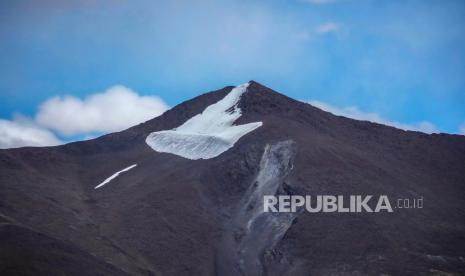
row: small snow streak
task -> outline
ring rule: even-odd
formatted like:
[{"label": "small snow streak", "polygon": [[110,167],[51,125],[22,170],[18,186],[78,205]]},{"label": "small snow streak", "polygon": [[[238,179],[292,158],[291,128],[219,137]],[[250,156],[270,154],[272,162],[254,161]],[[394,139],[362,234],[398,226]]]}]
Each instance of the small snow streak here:
[{"label": "small snow streak", "polygon": [[95,189],[97,189],[108,183],[112,180],[117,177],[122,173],[128,171],[133,168],[137,166],[137,164],[134,164],[126,168],[115,173],[111,176],[106,179],[101,183],[94,188]]}]

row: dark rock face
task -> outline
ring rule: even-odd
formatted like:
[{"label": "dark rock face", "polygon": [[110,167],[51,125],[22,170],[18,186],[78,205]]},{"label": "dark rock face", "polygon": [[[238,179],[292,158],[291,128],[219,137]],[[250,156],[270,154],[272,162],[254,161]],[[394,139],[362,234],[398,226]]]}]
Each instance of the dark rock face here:
[{"label": "dark rock face", "polygon": [[[262,156],[258,173],[254,182],[250,185],[232,214],[231,220],[226,223],[223,235],[224,239],[219,251],[217,269],[220,275],[265,275],[265,268],[262,259],[265,254],[273,251],[276,245],[282,238],[292,224],[298,213],[279,213],[263,212],[263,197],[267,195],[275,195],[284,185],[284,180],[291,171],[295,154],[295,149],[293,141],[289,140],[267,145]],[[291,267],[287,263],[282,273]]]},{"label": "dark rock face", "polygon": [[[144,142],[147,135],[154,131],[174,128],[225,96],[232,87],[205,94],[176,106],[161,116],[118,133],[114,133],[92,140],[55,147],[0,150],[0,275],[210,275],[221,274],[220,257],[225,235],[233,230],[228,222],[234,220],[238,206],[246,197],[260,172],[265,148],[286,140],[293,140],[296,150],[292,168],[279,183],[278,193],[294,192],[304,195],[387,195],[391,198],[423,198],[424,208],[396,210],[392,213],[316,213],[300,212],[281,236],[253,256],[259,258],[260,270],[249,270],[249,274],[278,275],[408,275],[452,273],[465,274],[465,136],[432,134],[404,131],[390,127],[338,117],[280,94],[253,81],[247,92],[243,95],[239,104],[243,114],[236,124],[263,121],[263,126],[241,138],[234,147],[213,159],[193,161],[169,154],[153,152]],[[95,191],[95,186],[117,171],[137,163],[136,167]]]}]

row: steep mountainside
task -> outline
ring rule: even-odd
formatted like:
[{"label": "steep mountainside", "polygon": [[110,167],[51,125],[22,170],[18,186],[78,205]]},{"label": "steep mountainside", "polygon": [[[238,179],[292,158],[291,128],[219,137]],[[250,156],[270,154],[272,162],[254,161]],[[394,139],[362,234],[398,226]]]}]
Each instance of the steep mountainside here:
[{"label": "steep mountainside", "polygon": [[[336,116],[287,97],[252,81],[236,103],[242,116],[234,117],[234,126],[262,122],[251,131],[242,133],[238,140],[221,148],[220,154],[209,159],[187,158],[171,153],[156,151],[145,142],[150,133],[173,130],[227,96],[233,86],[207,93],[178,105],[161,116],[123,131],[106,135],[96,139],[54,147],[0,150],[0,275],[313,275],[408,275],[452,273],[465,275],[465,136],[440,134],[429,135]],[[391,213],[311,213],[304,211],[293,214],[257,215],[261,209],[256,201],[269,193],[312,195],[387,195],[391,198],[423,198],[424,208],[395,210]],[[136,164],[96,190],[95,187],[117,172]],[[192,129],[184,126],[180,134],[191,133]],[[207,148],[216,137],[203,140]]]}]

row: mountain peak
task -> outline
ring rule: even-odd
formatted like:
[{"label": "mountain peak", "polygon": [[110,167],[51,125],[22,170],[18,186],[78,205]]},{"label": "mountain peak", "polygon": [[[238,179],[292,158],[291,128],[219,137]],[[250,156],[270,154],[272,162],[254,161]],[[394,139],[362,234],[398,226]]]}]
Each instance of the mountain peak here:
[{"label": "mountain peak", "polygon": [[[464,270],[463,259],[465,215],[461,210],[465,203],[463,184],[465,180],[465,139],[461,136],[429,136],[335,116],[281,94],[251,80],[247,85],[225,88],[204,94],[179,104],[158,117],[129,129],[91,140],[49,148],[20,148],[0,151],[0,240],[0,270],[22,275],[31,271],[41,275],[72,274],[83,269],[85,275],[211,275],[264,274],[268,271],[279,271],[283,274],[356,274],[363,270],[368,275],[412,273],[422,275],[433,269],[460,273]],[[265,193],[278,196],[332,195],[345,201],[352,195],[388,195],[394,207],[401,200],[406,206],[386,215],[374,212],[353,214],[296,212],[283,214],[261,213]],[[426,205],[417,210],[408,205],[421,198]],[[331,233],[330,238],[322,240],[326,233]],[[277,252],[270,258],[267,252]]]},{"label": "mountain peak", "polygon": [[261,91],[266,92],[273,91],[273,90],[266,86],[260,83],[253,80],[250,80],[248,83],[248,91]]}]

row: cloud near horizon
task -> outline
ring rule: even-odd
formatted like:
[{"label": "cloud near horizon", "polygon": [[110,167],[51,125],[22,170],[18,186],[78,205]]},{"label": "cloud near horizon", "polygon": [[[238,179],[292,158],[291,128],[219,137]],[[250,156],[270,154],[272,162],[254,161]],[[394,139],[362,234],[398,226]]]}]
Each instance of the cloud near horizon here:
[{"label": "cloud near horizon", "polygon": [[110,88],[103,92],[91,95],[82,100],[73,96],[54,97],[41,104],[38,112],[35,118],[38,124],[51,129],[65,136],[83,134],[97,132],[107,132],[120,131],[126,128],[151,119],[160,115],[168,109],[167,104],[160,98],[156,96],[140,96],[129,88],[119,85]]},{"label": "cloud near horizon", "polygon": [[127,128],[158,116],[170,108],[159,96],[142,96],[127,87],[116,85],[103,92],[93,94],[83,99],[72,96],[56,96],[49,99],[40,105],[34,120],[20,115],[14,116],[13,120],[0,119],[0,148],[11,148],[27,146],[49,146],[62,144],[66,142],[56,136],[58,134],[66,139],[72,136],[91,137],[96,134],[101,134],[123,130]]},{"label": "cloud near horizon", "polygon": [[51,131],[41,127],[35,124],[35,122],[16,118],[11,120],[0,119],[0,149],[21,147],[26,146],[52,146],[64,143]]},{"label": "cloud near horizon", "polygon": [[337,107],[333,105],[319,101],[315,100],[311,100],[306,102],[318,108],[336,115],[363,121],[368,121],[381,124],[395,127],[400,129],[407,130],[418,131],[430,134],[433,133],[438,133],[441,131],[432,123],[427,121],[423,121],[412,124],[407,124],[394,121],[384,118],[379,114],[375,112],[367,112],[361,111],[358,107],[354,106],[342,107]]}]

